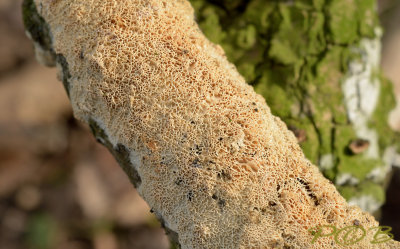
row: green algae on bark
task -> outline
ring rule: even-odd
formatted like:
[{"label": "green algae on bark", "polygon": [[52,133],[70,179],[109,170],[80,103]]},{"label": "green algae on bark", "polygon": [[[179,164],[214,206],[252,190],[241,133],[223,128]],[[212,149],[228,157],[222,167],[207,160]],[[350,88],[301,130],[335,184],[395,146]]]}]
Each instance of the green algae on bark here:
[{"label": "green algae on bark", "polygon": [[[210,40],[221,45],[224,49],[229,60],[234,63],[247,81],[254,86],[256,91],[264,96],[273,113],[283,119],[288,126],[298,137],[301,146],[306,156],[322,170],[326,177],[332,180],[348,200],[360,200],[360,194],[371,197],[377,205],[362,205],[367,211],[374,212],[384,201],[383,177],[375,177],[378,171],[385,175],[391,167],[390,162],[384,159],[385,150],[399,143],[399,135],[391,131],[387,123],[388,114],[395,104],[391,84],[380,75],[379,67],[374,63],[380,59],[375,57],[380,48],[372,46],[379,43],[380,33],[375,0],[318,0],[266,1],[260,0],[238,1],[216,1],[191,0],[201,29]],[[370,91],[379,92],[372,114],[361,116],[367,120],[362,128],[354,119],[354,111],[349,107],[353,104],[344,93],[352,91],[352,82],[358,78],[359,82],[366,81],[363,86],[378,86]],[[349,146],[352,141],[365,138],[374,140],[372,132],[376,134],[376,141],[371,141],[371,148],[358,154],[349,153]],[[368,93],[357,100],[364,101]],[[366,67],[357,71],[359,65]]]}]

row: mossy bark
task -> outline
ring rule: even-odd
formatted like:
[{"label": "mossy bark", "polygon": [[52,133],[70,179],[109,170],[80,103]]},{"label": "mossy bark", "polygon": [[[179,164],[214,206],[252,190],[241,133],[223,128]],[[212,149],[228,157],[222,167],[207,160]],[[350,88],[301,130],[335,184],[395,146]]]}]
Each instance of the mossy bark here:
[{"label": "mossy bark", "polygon": [[[191,0],[196,12],[197,21],[205,34],[210,40],[221,45],[224,49],[229,60],[236,65],[240,73],[254,86],[256,91],[264,96],[273,113],[281,118],[296,135],[305,154],[314,164],[319,165],[325,176],[335,182],[340,192],[350,201],[358,204],[368,211],[375,212],[383,203],[385,198],[383,184],[391,165],[387,149],[399,142],[399,134],[392,133],[387,122],[388,112],[394,108],[395,102],[391,84],[382,77],[374,56],[379,56],[379,43],[380,33],[375,0],[320,0],[306,1],[302,0],[280,1],[249,0],[235,1],[211,0]],[[352,91],[348,86],[351,81],[368,81],[363,85],[376,87],[358,98],[358,102],[368,101],[369,95],[377,93],[376,102],[371,99],[367,106],[354,107],[346,92]],[[357,124],[361,117],[352,117],[352,112],[363,112],[365,108],[373,113],[363,115],[363,126]],[[370,198],[366,205],[360,204],[365,197]],[[361,72],[355,71],[356,66],[362,67]],[[375,50],[371,49],[372,45],[378,46]],[[360,141],[365,141],[362,148]],[[375,139],[372,133],[377,135]],[[359,149],[353,147],[359,145]]]}]

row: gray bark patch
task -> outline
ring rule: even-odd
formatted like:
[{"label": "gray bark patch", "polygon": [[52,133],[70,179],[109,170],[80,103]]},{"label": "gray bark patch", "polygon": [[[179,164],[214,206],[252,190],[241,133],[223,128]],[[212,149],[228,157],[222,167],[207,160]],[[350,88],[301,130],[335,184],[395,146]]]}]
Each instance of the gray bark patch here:
[{"label": "gray bark patch", "polygon": [[116,159],[119,164],[128,176],[135,188],[139,187],[141,183],[141,179],[139,174],[133,166],[130,160],[130,153],[127,147],[120,143],[116,145],[116,147],[113,146],[104,130],[92,119],[89,120],[89,125],[93,133],[97,140],[105,146],[113,155]]}]

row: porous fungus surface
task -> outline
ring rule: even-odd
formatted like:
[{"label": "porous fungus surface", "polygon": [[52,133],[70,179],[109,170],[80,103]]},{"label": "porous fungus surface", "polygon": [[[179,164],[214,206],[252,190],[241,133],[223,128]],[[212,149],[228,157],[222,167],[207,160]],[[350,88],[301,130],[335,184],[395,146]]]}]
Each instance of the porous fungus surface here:
[{"label": "porous fungus surface", "polygon": [[[378,20],[376,0],[316,0],[312,1],[296,0],[268,1],[262,0],[218,1],[190,0],[193,5],[200,28],[210,40],[221,45],[225,51],[229,60],[237,66],[238,70],[245,78],[266,100],[273,114],[281,118],[296,135],[307,158],[319,167],[326,177],[333,181],[340,191],[345,191],[348,201],[354,201],[370,212],[376,211],[384,202],[384,185],[395,157],[393,148],[396,144],[399,153],[400,135],[393,132],[388,125],[388,113],[396,106],[391,83],[382,77],[379,69],[380,51],[380,30]],[[368,146],[354,154],[349,149],[349,144],[358,139],[368,140]],[[356,201],[359,197],[360,193],[371,200],[368,206]],[[372,185],[381,190],[371,192],[365,186]],[[353,194],[349,194],[348,189],[354,189]]]},{"label": "porous fungus surface", "polygon": [[77,1],[34,0],[38,11],[48,25],[51,35],[53,52],[66,60],[57,60],[64,73],[68,72],[67,85],[75,117],[90,124],[100,141],[111,147],[143,197],[168,229],[176,234],[181,248],[395,248],[394,241],[378,244],[370,244],[374,234],[368,233],[365,239],[352,246],[341,246],[332,236],[320,238],[312,244],[313,235],[308,230],[320,225],[334,225],[340,228],[356,223],[366,229],[379,225],[374,218],[357,207],[348,205],[335,188],[304,156],[293,134],[280,119],[272,115],[264,99],[254,91],[226,58],[223,49],[207,40],[194,21],[193,10],[186,0],[127,0]]}]

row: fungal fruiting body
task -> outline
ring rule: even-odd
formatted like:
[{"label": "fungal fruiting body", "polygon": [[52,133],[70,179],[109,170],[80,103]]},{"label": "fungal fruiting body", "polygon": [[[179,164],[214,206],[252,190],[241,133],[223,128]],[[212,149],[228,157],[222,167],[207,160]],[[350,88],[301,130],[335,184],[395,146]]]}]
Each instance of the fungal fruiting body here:
[{"label": "fungal fruiting body", "polygon": [[[309,230],[317,226],[330,225],[340,228],[353,224],[357,220],[357,225],[367,229],[379,225],[372,216],[356,207],[348,205],[335,188],[304,156],[293,134],[280,119],[272,115],[264,99],[254,91],[226,58],[223,50],[206,39],[195,22],[192,8],[186,0],[109,0],[77,1],[34,0],[37,11],[47,25],[51,39],[51,50],[59,65],[61,76],[67,88],[75,116],[82,121],[90,124],[96,136],[114,153],[142,196],[182,248],[340,248],[345,246],[331,236],[325,236],[313,241],[313,235]],[[364,239],[346,248],[397,248],[394,241],[371,245],[374,233],[368,233]]]}]

